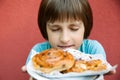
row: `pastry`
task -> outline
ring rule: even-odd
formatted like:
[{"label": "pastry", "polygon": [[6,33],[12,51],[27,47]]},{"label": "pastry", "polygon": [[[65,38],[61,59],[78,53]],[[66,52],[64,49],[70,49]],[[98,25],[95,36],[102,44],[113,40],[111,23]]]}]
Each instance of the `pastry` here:
[{"label": "pastry", "polygon": [[63,71],[63,73],[74,72],[82,72],[90,70],[93,71],[99,71],[104,70],[108,67],[104,64],[103,64],[101,60],[99,59],[95,60],[91,60],[89,61],[81,60],[76,60],[75,63],[72,68],[71,68],[67,70]]},{"label": "pastry", "polygon": [[39,70],[44,73],[49,73],[56,70],[59,71],[61,71],[69,69],[74,65],[74,60],[75,62],[73,55],[66,51],[64,51],[61,49],[56,49],[52,48],[50,49],[49,49],[39,53],[39,54],[34,55],[32,58],[33,65],[36,70]]}]

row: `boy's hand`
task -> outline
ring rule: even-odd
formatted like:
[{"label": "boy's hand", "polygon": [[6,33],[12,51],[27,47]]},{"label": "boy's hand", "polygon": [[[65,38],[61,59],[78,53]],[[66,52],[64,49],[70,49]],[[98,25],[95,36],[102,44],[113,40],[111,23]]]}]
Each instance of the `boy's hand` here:
[{"label": "boy's hand", "polygon": [[[27,72],[26,65],[25,65],[21,67],[22,72]],[[29,80],[37,80],[35,79],[31,77],[30,76]]]},{"label": "boy's hand", "polygon": [[116,69],[118,66],[119,65],[114,65],[112,70],[111,68],[111,72],[110,70],[109,72],[104,75],[106,76],[107,75],[111,75],[116,74]]},{"label": "boy's hand", "polygon": [[116,73],[116,70],[115,69],[105,74],[106,75],[111,75]]},{"label": "boy's hand", "polygon": [[22,72],[27,72],[26,65],[25,65],[21,67]]}]

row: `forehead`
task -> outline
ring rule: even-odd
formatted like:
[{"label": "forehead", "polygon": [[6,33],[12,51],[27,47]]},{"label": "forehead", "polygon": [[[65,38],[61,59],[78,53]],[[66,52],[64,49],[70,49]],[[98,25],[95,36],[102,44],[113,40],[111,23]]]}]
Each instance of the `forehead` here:
[{"label": "forehead", "polygon": [[57,23],[55,24],[60,23],[82,23],[84,21],[80,20],[66,20],[60,21],[62,20],[57,20],[53,22],[49,21],[47,23],[53,24]]},{"label": "forehead", "polygon": [[73,19],[74,18],[68,19],[64,18],[63,20],[59,19],[57,19],[53,21],[50,20],[46,22],[49,23],[53,24],[54,22],[54,24],[57,23],[55,24],[60,23],[82,23],[80,22],[84,23],[83,22],[81,19],[77,20]]}]

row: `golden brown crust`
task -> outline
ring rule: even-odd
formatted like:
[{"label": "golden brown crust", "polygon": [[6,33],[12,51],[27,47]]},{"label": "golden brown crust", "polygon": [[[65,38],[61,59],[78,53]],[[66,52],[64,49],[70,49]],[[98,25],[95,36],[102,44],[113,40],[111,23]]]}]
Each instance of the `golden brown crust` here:
[{"label": "golden brown crust", "polygon": [[104,65],[100,59],[97,60],[92,60],[88,61],[82,60],[76,60],[74,66],[71,68],[65,71],[65,73],[70,72],[81,72],[89,70],[96,71],[105,70],[107,67],[105,64]]},{"label": "golden brown crust", "polygon": [[75,61],[73,56],[68,52],[64,51],[60,49],[52,49],[54,48],[50,49],[44,51],[40,53],[35,55],[34,57],[33,55],[32,61],[35,69],[40,70],[45,73],[48,73],[55,70],[61,71],[64,70],[71,68],[73,66],[74,62]]}]

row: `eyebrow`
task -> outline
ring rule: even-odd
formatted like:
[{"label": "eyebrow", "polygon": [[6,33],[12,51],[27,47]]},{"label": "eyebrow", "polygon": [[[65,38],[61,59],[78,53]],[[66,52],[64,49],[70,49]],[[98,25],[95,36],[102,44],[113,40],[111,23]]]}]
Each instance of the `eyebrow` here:
[{"label": "eyebrow", "polygon": [[68,26],[79,26],[80,24],[81,23],[75,24],[77,23],[73,23]]},{"label": "eyebrow", "polygon": [[47,25],[50,27],[56,27],[60,26],[60,25],[48,23]]},{"label": "eyebrow", "polygon": [[82,22],[74,22],[76,23],[72,23],[68,26],[78,26],[82,25]]},{"label": "eyebrow", "polygon": [[[78,26],[82,24],[82,22],[80,21],[78,22],[74,22],[69,24],[69,26]],[[52,23],[47,23],[48,26],[56,27],[60,26],[60,25]]]}]

